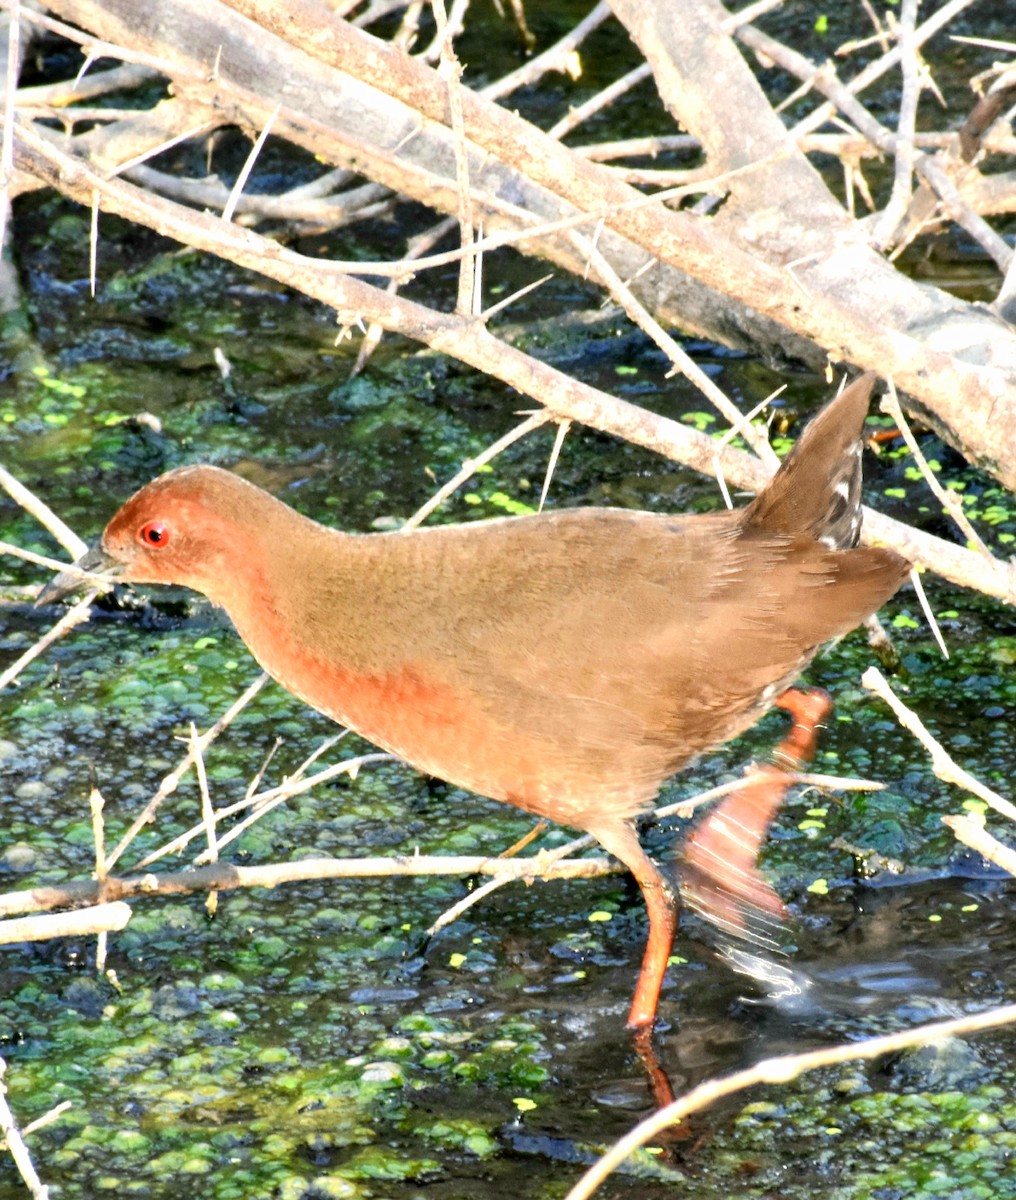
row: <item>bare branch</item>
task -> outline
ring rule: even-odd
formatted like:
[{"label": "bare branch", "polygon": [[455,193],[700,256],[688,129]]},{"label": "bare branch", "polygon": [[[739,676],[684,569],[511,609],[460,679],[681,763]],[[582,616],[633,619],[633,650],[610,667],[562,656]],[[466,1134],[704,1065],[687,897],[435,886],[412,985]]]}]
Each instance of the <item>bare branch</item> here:
[{"label": "bare branch", "polygon": [[107,863],[110,869],[116,863],[143,827],[150,822],[162,802],[175,791],[183,777],[194,761],[193,753],[198,749],[202,751],[231,724],[234,719],[256,696],[269,679],[268,674],[262,673],[218,720],[198,740],[193,750],[189,751],[177,768],[164,777],[156,792],[122,837],[108,858]]},{"label": "bare branch", "polygon": [[21,1132],[18,1128],[7,1101],[7,1086],[2,1081],[7,1069],[7,1062],[0,1058],[0,1131],[17,1169],[34,1200],[49,1200],[49,1189],[42,1182],[35,1168]]},{"label": "bare branch", "polygon": [[759,1084],[786,1084],[806,1072],[851,1061],[876,1059],[913,1046],[928,1044],[948,1038],[960,1037],[1016,1021],[1016,1004],[878,1037],[795,1055],[788,1055],[764,1060],[747,1069],[723,1078],[709,1080],[642,1121],[595,1164],[569,1192],[564,1200],[588,1200],[608,1177],[635,1150],[669,1127],[723,1098]]},{"label": "bare branch", "polygon": [[[150,873],[123,877],[109,876],[102,888],[94,881],[82,881],[0,894],[0,916],[84,904],[96,904],[102,896],[120,901],[150,895],[177,895],[204,891],[256,887],[273,888],[285,883],[315,880],[393,877],[490,875],[511,880],[592,878],[617,873],[624,868],[605,858],[545,862],[546,856],[502,859],[479,856],[416,856],[400,858],[312,859],[260,866],[239,866],[222,861],[175,873]],[[56,914],[61,919],[74,914]],[[65,936],[60,933],[39,936]]]},{"label": "bare branch", "polygon": [[862,684],[888,704],[903,727],[921,742],[930,755],[933,773],[944,782],[961,787],[986,803],[996,811],[1010,820],[1016,820],[1016,805],[982,783],[957,764],[914,712],[901,702],[877,668],[869,668],[862,677]]},{"label": "bare branch", "polygon": [[1011,875],[1016,876],[1016,851],[1000,842],[986,831],[983,815],[970,813],[962,815],[944,815],[941,821],[950,828],[958,840],[985,858]]},{"label": "bare branch", "polygon": [[[90,907],[76,909],[72,911],[0,921],[0,944],[5,945],[29,941],[39,941],[62,937],[80,937],[123,929],[130,920],[132,908],[121,900],[111,902],[93,902]],[[91,888],[97,901],[103,893],[103,886],[97,882]]]},{"label": "bare branch", "polygon": [[89,547],[34,493],[0,464],[0,484],[16,502],[49,531],[74,559],[81,557]]},{"label": "bare branch", "polygon": [[898,28],[898,41],[903,81],[897,126],[894,182],[889,202],[880,217],[872,235],[873,242],[882,252],[889,247],[910,201],[915,150],[914,143],[916,117],[921,88],[921,79],[917,62],[917,49],[914,39],[918,4],[918,0],[903,0]]},{"label": "bare branch", "polygon": [[88,620],[91,614],[91,606],[99,592],[93,590],[64,613],[57,622],[40,639],[24,652],[0,674],[0,691],[16,679],[27,665],[45,652],[50,646],[63,637],[78,625]]}]

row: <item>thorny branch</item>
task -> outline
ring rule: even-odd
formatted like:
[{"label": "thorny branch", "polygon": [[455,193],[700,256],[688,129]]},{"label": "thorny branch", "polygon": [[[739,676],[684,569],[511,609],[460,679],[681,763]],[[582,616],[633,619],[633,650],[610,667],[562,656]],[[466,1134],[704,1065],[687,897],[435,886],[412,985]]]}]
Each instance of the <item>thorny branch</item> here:
[{"label": "thorny branch", "polygon": [[[594,279],[695,379],[667,325],[819,364],[844,361],[892,374],[922,414],[957,447],[1011,485],[1016,479],[1016,352],[1011,325],[1015,256],[989,219],[1016,211],[1016,173],[995,168],[1013,149],[1013,73],[1000,66],[960,127],[918,128],[918,88],[931,41],[971,0],[951,0],[920,25],[907,2],[897,41],[885,36],[883,54],[843,81],[831,63],[812,63],[759,27],[779,0],[763,0],[731,16],[704,0],[685,5],[692,42],[706,30],[724,54],[734,55],[732,37],[802,83],[801,96],[826,96],[787,130],[736,56],[725,96],[717,97],[709,72],[672,29],[662,38],[653,20],[672,17],[667,3],[597,5],[571,32],[502,79],[474,88],[455,68],[453,42],[466,6],[453,4],[445,26],[415,60],[408,49],[426,34],[416,5],[387,45],[360,35],[393,6],[375,3],[349,24],[302,3],[288,4],[284,31],[266,0],[168,0],[191,44],[155,37],[133,0],[53,0],[50,17],[2,0],[12,19],[4,92],[2,223],[8,220],[7,197],[46,185],[268,274],[369,325],[365,353],[381,328],[406,333],[488,371],[546,406],[524,426],[579,420],[712,468],[713,447],[521,355],[476,321],[478,291],[469,281],[473,256],[508,245]],[[323,860],[249,868],[217,862],[180,872],[113,877],[108,872],[189,769],[264,684],[262,676],[170,773],[90,882],[0,897],[0,913],[88,902],[101,908],[28,920],[57,922],[61,933],[121,927],[129,914],[117,896],[259,885],[351,874],[492,873],[494,880],[598,874],[612,868],[604,860],[556,861],[579,843],[527,860]],[[376,218],[407,196],[459,220],[460,249],[371,265],[304,261],[278,245],[294,235]],[[1000,322],[939,294],[919,293],[870,245],[900,248],[928,228],[952,223],[976,237],[1005,275],[994,302]],[[272,135],[307,149],[328,165],[313,183],[272,193],[207,175],[184,175],[176,151],[206,145],[224,128],[264,129],[275,112]],[[613,19],[655,46],[643,62],[557,118],[545,134],[496,103],[547,83],[555,71],[581,80],[585,39]],[[867,533],[948,577],[1012,602],[1016,595],[1013,565],[950,545],[871,513]],[[653,1127],[754,1082],[786,1079],[798,1071],[1012,1018],[1004,1011],[860,1046],[761,1064],[739,1076],[702,1085]],[[576,145],[590,117],[618,102],[648,77],[689,132]],[[40,87],[16,88],[20,20],[36,31],[79,41],[87,65],[101,56],[123,64]],[[205,833],[212,857],[226,842],[217,827],[245,807],[260,815],[285,798],[380,755],[337,765],[306,778],[313,756],[278,789],[252,788],[242,804],[214,813],[207,797],[202,824],[149,856],[147,863]],[[866,227],[824,189],[806,156],[837,155],[863,197],[874,194],[860,170],[893,157],[896,186]],[[399,282],[455,258],[463,262],[462,299],[456,316],[394,299]],[[266,61],[262,94],[243,88],[235,63],[245,52],[228,37],[235,12],[261,24]],[[895,133],[860,96],[899,66],[906,83]],[[323,78],[345,108],[377,120],[359,141],[333,114],[316,111]],[[4,1101],[0,1121],[24,1179],[36,1197],[46,1195]],[[763,469],[731,453],[722,460],[727,477],[757,487]],[[134,107],[136,94],[161,79],[173,93],[145,112]],[[994,849],[958,817],[948,822],[990,856]],[[57,638],[87,611],[87,600],[50,633]],[[730,107],[723,113],[695,103],[699,90]],[[390,277],[388,294],[361,281],[362,274]],[[963,329],[962,354],[951,349],[953,327]],[[272,221],[273,241],[249,232]],[[26,654],[0,681],[3,687],[29,659]],[[630,1147],[652,1134],[640,1128],[627,1140]],[[939,746],[935,769],[952,770]],[[286,106],[275,66],[284,63]],[[74,556],[76,542],[51,524]],[[591,1195],[592,1175],[573,1195]]]},{"label": "thorny branch", "polygon": [[[915,169],[935,193],[934,220],[963,222],[1003,265],[1010,250],[979,212],[990,171],[992,214],[1016,208],[1016,184],[991,164],[1013,142],[1008,109],[996,106],[971,151],[954,152],[961,134],[946,128],[897,138],[859,97],[902,63],[908,78],[918,78],[914,63],[971,0],[952,0],[842,83],[830,63],[814,64],[760,28],[776,4],[753,5],[730,16],[710,0],[685,5],[686,28],[671,28],[664,3],[596,5],[572,32],[502,79],[473,88],[468,75],[453,86],[425,61],[452,43],[436,35],[420,58],[405,47],[424,32],[419,15],[388,44],[361,32],[372,12],[351,24],[304,0],[286,6],[285,20],[268,0],[170,0],[177,20],[137,20],[128,0],[51,0],[52,17],[23,18],[126,64],[99,74],[87,96],[78,84],[14,94],[25,146],[14,188],[50,184],[81,198],[80,179],[40,163],[40,138],[50,141],[49,161],[91,163],[104,177],[125,172],[140,188],[128,217],[185,238],[181,224],[167,228],[158,194],[200,205],[227,205],[233,188],[215,176],[189,177],[172,149],[238,123],[253,133],[278,114],[271,131],[329,163],[312,195],[302,188],[267,196],[259,185],[236,198],[245,222],[281,221],[273,236],[367,218],[404,196],[455,216],[463,230],[460,258],[505,239],[570,271],[587,272],[591,262],[569,229],[592,241],[606,268],[591,275],[609,290],[620,279],[654,321],[810,361],[843,360],[890,373],[918,410],[959,449],[1010,483],[1016,478],[1016,352],[1012,331],[930,289],[918,290],[866,244],[867,233],[828,192],[804,154],[844,153],[856,182],[863,153],[899,155],[899,198],[912,147]],[[558,134],[579,140],[589,114],[619,103],[648,67],[663,101],[689,129],[681,148],[701,156],[681,186],[646,196],[594,161],[673,151],[674,138],[625,146],[562,146]],[[619,21],[646,50],[646,63],[575,106],[545,133],[495,101],[512,103],[520,87],[538,88],[563,71],[582,81],[585,39]],[[830,96],[788,130],[771,110],[731,37]],[[172,82],[173,96],[145,112],[104,122],[94,103],[77,119],[75,105],[150,83],[153,70]],[[419,261],[346,268],[411,276],[428,265]],[[838,121],[837,109],[857,126],[858,134],[815,132]],[[108,189],[91,187],[107,210],[126,211]],[[291,275],[286,282],[334,304],[312,283]],[[419,338],[419,322],[389,321],[385,326]],[[720,57],[728,85],[720,98],[711,86]],[[256,52],[238,13],[261,28]],[[207,249],[230,256],[228,241],[203,240]],[[712,196],[700,213],[675,207]],[[475,363],[452,339],[444,349]],[[913,216],[905,238],[928,222]],[[61,104],[58,121],[39,104]],[[963,329],[963,354],[950,330]]]}]

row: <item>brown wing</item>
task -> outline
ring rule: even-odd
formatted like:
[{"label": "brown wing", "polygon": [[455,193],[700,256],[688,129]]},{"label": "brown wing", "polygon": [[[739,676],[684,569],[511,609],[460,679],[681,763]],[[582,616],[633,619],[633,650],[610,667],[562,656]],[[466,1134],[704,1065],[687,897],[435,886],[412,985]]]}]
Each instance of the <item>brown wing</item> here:
[{"label": "brown wing", "polygon": [[[549,516],[546,524],[526,521],[503,525],[496,546],[480,537],[467,555],[455,551],[456,576],[438,568],[414,572],[416,579],[445,580],[423,601],[410,639],[443,681],[487,716],[487,739],[515,740],[517,760],[539,761],[544,787],[572,811],[572,824],[596,796],[635,811],[653,797],[662,780],[700,752],[746,728],[796,675],[819,646],[854,627],[897,588],[899,577],[881,551],[831,552],[808,538],[772,538],[740,527],[737,514],[720,514],[714,519],[661,517],[602,509]],[[505,744],[491,758],[511,757]],[[469,785],[490,793],[494,790],[473,779]]]}]

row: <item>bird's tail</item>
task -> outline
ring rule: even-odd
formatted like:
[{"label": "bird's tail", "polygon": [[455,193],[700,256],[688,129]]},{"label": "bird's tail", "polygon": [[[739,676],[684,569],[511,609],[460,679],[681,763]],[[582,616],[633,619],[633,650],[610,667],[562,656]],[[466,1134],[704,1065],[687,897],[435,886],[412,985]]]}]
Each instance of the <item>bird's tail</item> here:
[{"label": "bird's tail", "polygon": [[849,385],[811,421],[778,471],[745,511],[744,526],[793,537],[807,535],[836,550],[856,546],[861,528],[861,434],[876,376],[869,372]]}]

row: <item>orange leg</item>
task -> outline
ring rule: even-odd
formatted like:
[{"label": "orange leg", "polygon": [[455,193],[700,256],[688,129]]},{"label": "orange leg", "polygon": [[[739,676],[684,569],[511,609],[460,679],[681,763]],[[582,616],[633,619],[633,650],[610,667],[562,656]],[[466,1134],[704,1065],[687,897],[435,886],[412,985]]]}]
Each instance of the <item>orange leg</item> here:
[{"label": "orange leg", "polygon": [[786,915],[781,899],[757,869],[757,859],[765,837],[791,786],[789,775],[814,758],[820,727],[833,708],[829,695],[820,689],[794,689],[784,692],[774,703],[792,714],[793,726],[774,751],[774,762],[757,767],[748,775],[743,786],[725,799],[690,833],[683,850],[682,894],[687,903],[719,927],[740,936],[749,934],[758,940],[768,940],[760,927],[781,921]]},{"label": "orange leg", "polygon": [[775,705],[790,713],[793,721],[792,727],[776,747],[774,757],[792,771],[796,771],[813,760],[816,751],[819,733],[833,709],[833,702],[828,692],[820,688],[790,688],[775,699]]},{"label": "orange leg", "polygon": [[651,1029],[654,1022],[660,993],[676,930],[677,916],[675,898],[667,882],[642,848],[634,827],[628,822],[616,822],[588,829],[600,842],[606,850],[627,866],[634,876],[643,894],[649,918],[649,929],[646,947],[627,1023],[629,1030]]}]

